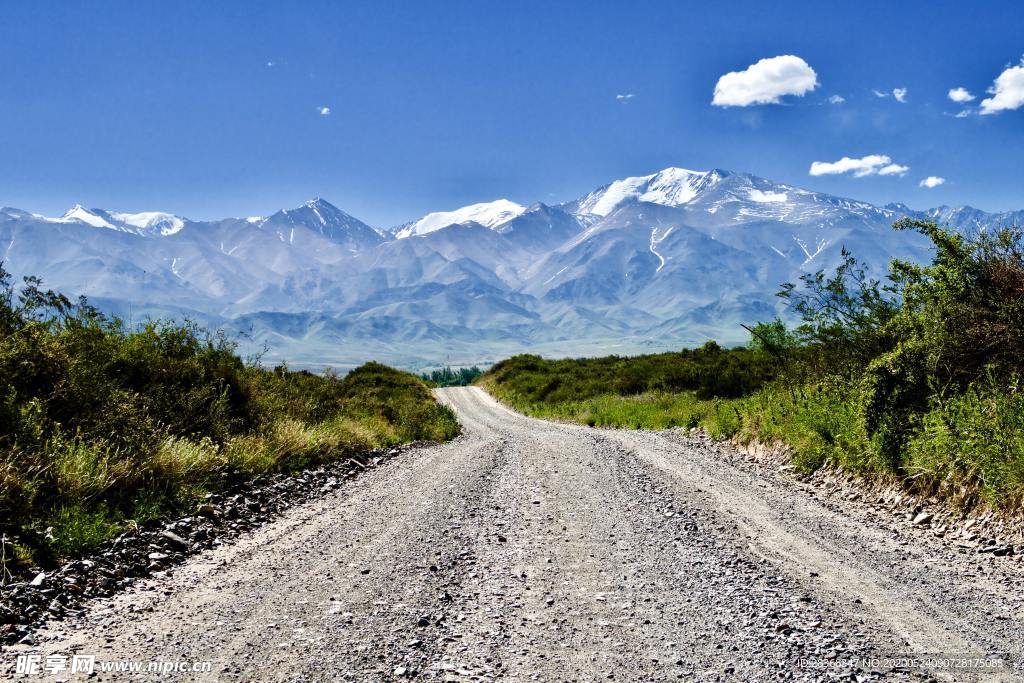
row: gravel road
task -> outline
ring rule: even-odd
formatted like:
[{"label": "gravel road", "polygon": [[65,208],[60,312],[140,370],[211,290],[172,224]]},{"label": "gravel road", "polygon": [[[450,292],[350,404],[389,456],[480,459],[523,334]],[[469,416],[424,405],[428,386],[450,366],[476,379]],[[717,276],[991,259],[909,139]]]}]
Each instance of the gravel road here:
[{"label": "gravel road", "polygon": [[[16,647],[3,655],[7,666],[15,653],[94,654],[99,662],[211,662],[210,673],[179,673],[177,680],[288,681],[469,680],[553,681],[768,680],[1015,680],[1012,668],[957,670],[941,659],[1006,654],[1021,662],[1024,609],[1021,562],[964,552],[859,508],[843,509],[783,474],[723,457],[723,446],[682,434],[601,430],[529,419],[509,410],[475,387],[438,392],[458,413],[465,434],[451,443],[412,450],[227,546],[196,556],[170,573],[89,608],[83,618],[52,624],[32,647]],[[93,680],[152,680],[155,676],[100,672]],[[927,655],[936,660],[928,670],[907,659]]]}]

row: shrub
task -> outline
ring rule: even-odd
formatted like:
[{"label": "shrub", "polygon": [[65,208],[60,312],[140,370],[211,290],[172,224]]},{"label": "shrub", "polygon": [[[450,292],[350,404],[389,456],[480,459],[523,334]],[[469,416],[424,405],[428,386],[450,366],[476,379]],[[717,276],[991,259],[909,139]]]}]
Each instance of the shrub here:
[{"label": "shrub", "polygon": [[460,430],[451,410],[437,404],[426,385],[414,376],[371,362],[342,377],[289,371],[285,365],[271,370],[245,364],[237,355],[235,344],[221,333],[209,333],[189,322],[150,321],[132,330],[119,321],[105,317],[83,300],[74,303],[56,292],[44,291],[38,278],[27,278],[18,292],[0,266],[0,534],[19,536],[21,546],[35,550],[37,560],[53,561],[112,533],[130,520],[157,516],[187,506],[202,492],[263,472],[291,470],[324,462],[342,455],[412,440],[447,440]]},{"label": "shrub", "polygon": [[1015,378],[1008,386],[991,376],[983,381],[971,385],[964,391],[946,396],[935,394],[930,398],[928,410],[917,419],[917,426],[907,442],[905,468],[919,489],[926,493],[946,496],[967,505],[981,501],[994,505],[1020,507],[1024,490],[1024,397]]},{"label": "shrub", "polygon": [[884,285],[845,249],[836,272],[808,274],[778,292],[801,317],[802,323],[790,331],[780,319],[751,326],[751,348],[724,350],[714,344],[673,354],[550,361],[534,356],[517,356],[497,364],[480,380],[500,398],[535,415],[573,419],[594,426],[651,428],[703,426],[712,436],[787,442],[793,451],[795,464],[806,472],[828,464],[861,474],[894,476],[914,491],[940,494],[968,506],[980,502],[1009,509],[1024,503],[1024,401],[1017,385],[1024,374],[1024,230],[1012,227],[967,236],[922,221],[903,219],[894,228],[918,231],[930,239],[936,253],[929,264],[893,261]]},{"label": "shrub", "polygon": [[421,374],[421,378],[431,386],[437,387],[466,386],[471,384],[484,373],[480,368],[476,366],[455,369],[448,367]]}]

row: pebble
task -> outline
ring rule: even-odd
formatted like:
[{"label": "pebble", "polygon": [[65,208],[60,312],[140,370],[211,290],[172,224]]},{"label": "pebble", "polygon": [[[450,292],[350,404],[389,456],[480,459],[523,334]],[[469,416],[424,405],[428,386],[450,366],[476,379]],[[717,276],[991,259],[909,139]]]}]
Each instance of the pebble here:
[{"label": "pebble", "polygon": [[[70,561],[50,572],[36,571],[29,580],[17,585],[21,588],[0,592],[0,645],[22,642],[32,637],[17,629],[4,627],[4,622],[38,627],[50,619],[62,617],[71,605],[108,596],[132,584],[134,578],[165,571],[172,565],[183,562],[189,554],[219,545],[226,538],[233,537],[271,520],[273,516],[294,505],[321,495],[319,484],[333,489],[352,474],[354,460],[306,470],[297,475],[268,474],[224,492],[209,494],[192,515],[173,520],[162,525],[151,523],[135,533],[124,533],[102,544],[88,557]],[[377,452],[358,465],[361,470],[403,452],[399,447]],[[221,508],[225,517],[232,521],[221,521]]]}]

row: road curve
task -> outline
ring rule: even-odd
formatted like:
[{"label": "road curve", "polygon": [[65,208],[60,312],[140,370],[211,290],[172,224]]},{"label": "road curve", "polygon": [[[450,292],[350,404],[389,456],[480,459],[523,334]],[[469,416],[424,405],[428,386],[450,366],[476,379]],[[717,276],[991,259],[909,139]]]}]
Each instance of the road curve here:
[{"label": "road curve", "polygon": [[[985,680],[1014,679],[1012,669],[956,670],[943,665],[924,671],[906,656],[981,656],[1003,652],[1020,662],[1024,624],[1021,564],[962,554],[855,505],[845,510],[785,476],[723,457],[723,446],[676,432],[658,433],[602,430],[530,419],[507,409],[476,387],[440,390],[437,394],[457,411],[465,433],[451,443],[417,449],[381,465],[313,503],[300,506],[235,543],[196,556],[165,578],[149,580],[121,595],[91,607],[82,619],[51,625],[32,650],[45,655],[94,654],[98,661],[210,662],[210,672],[180,674],[178,680],[287,681],[470,680],[548,681],[773,680]],[[151,680],[154,676],[100,673],[98,680]]]}]

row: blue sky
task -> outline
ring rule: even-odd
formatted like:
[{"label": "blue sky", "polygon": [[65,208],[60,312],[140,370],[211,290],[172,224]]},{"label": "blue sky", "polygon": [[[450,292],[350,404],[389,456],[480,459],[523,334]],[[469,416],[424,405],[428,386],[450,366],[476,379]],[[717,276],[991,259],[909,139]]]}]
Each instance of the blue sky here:
[{"label": "blue sky", "polygon": [[[476,2],[123,3],[4,2],[0,30],[0,204],[58,215],[74,203],[125,211],[168,210],[196,219],[269,213],[319,195],[375,225],[390,226],[428,212],[504,197],[523,203],[565,201],[615,178],[650,173],[667,166],[729,169],[878,203],[901,200],[915,207],[967,203],[990,211],[1024,207],[1024,108],[1013,109],[1024,42],[1024,3],[866,2],[835,3],[701,2]],[[776,105],[716,106],[711,103],[719,79],[767,58],[796,56],[812,70],[817,86],[801,95],[781,95]],[[811,163],[888,156],[888,163],[865,162],[870,173],[810,175]],[[998,112],[980,114],[987,91],[1006,70]],[[961,86],[976,98],[956,104],[947,93]],[[918,186],[929,175],[946,181],[931,189]],[[879,175],[885,166],[909,170]]]}]

